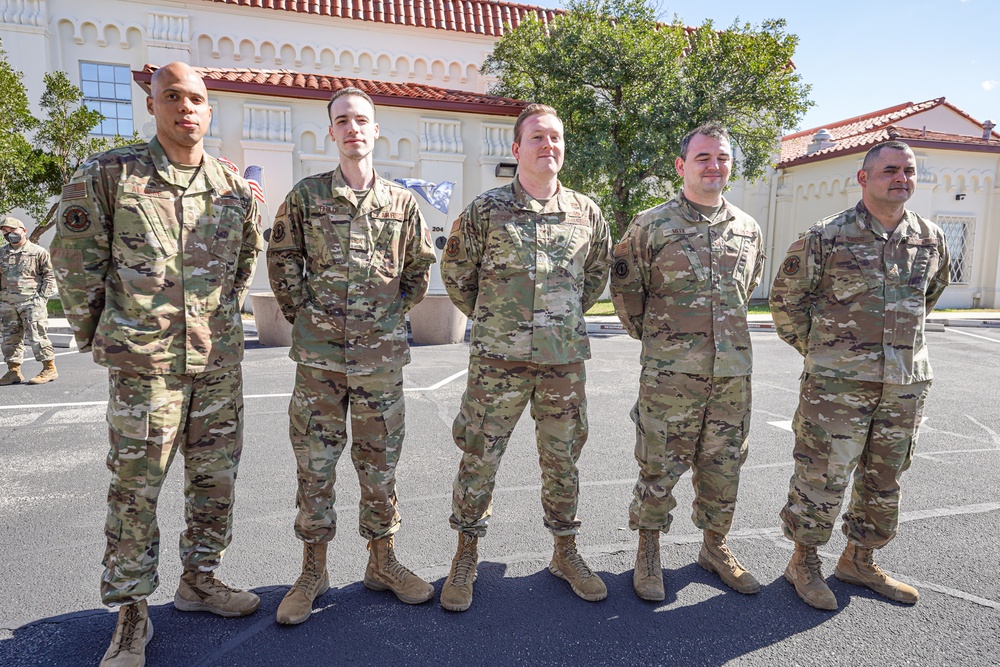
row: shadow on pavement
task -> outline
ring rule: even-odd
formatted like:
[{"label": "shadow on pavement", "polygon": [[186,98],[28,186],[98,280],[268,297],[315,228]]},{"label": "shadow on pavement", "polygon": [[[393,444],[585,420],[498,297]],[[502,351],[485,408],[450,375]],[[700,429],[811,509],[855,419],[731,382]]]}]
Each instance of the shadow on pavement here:
[{"label": "shadow on pavement", "polygon": [[[447,613],[434,600],[419,606],[402,605],[390,592],[369,592],[360,582],[329,591],[318,600],[312,619],[297,627],[278,626],[273,618],[286,586],[256,588],[263,601],[259,612],[242,619],[224,619],[205,613],[178,613],[171,604],[150,607],[155,633],[146,655],[150,667],[202,665],[392,665],[562,665],[566,664],[691,665],[719,665],[822,624],[835,615],[806,607],[782,578],[765,584],[759,594],[747,597],[729,590],[694,564],[667,572],[667,602],[649,603],[639,600],[632,591],[630,570],[621,574],[600,573],[610,589],[606,601],[591,604],[575,597],[566,583],[543,570],[525,577],[505,578],[506,565],[484,561],[480,565],[473,606],[465,613]],[[43,619],[15,630],[12,638],[0,643],[0,664],[10,667],[24,665],[97,665],[112,634],[116,616],[100,609]],[[666,608],[676,601],[677,588],[692,585],[718,587],[707,600],[681,607]],[[850,596],[830,578],[843,610]],[[444,578],[434,582],[439,593]]]}]

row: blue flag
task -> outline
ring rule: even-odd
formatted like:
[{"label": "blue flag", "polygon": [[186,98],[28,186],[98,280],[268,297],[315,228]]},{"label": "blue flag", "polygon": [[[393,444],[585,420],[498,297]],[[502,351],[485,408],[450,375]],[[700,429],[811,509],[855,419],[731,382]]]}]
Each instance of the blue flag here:
[{"label": "blue flag", "polygon": [[445,181],[439,184],[435,184],[421,179],[403,178],[394,180],[402,185],[415,191],[434,207],[443,213],[447,214],[454,184],[452,181]]}]

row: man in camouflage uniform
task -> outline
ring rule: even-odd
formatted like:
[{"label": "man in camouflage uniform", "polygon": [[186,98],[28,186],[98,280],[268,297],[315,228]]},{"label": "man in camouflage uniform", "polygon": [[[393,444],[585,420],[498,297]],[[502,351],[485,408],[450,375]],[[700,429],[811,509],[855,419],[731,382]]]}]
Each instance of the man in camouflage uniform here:
[{"label": "man in camouflage uniform", "polygon": [[296,536],[304,543],[302,573],[277,608],[277,622],[294,625],[309,619],[313,600],[329,588],[326,564],[327,545],[336,533],[335,491],[336,465],[347,444],[347,418],[350,411],[352,440],[350,452],[361,485],[360,534],[369,541],[369,559],[363,585],[374,590],[392,590],[401,601],[412,604],[425,602],[433,596],[433,587],[399,563],[394,554],[394,536],[400,526],[395,487],[395,470],[404,437],[403,366],[410,361],[404,314],[424,297],[435,257],[428,229],[410,192],[376,175],[372,153],[378,134],[374,105],[368,95],[355,87],[338,90],[329,102],[330,134],[338,146],[341,164],[335,171],[308,177],[295,185],[276,215],[267,255],[270,284],[286,319],[293,324],[290,357],[297,362],[295,386],[289,408],[290,437],[298,468]]},{"label": "man in camouflage uniform", "polygon": [[903,207],[915,189],[916,160],[908,145],[894,140],[871,148],[856,176],[863,193],[858,205],[820,222],[791,245],[774,282],[769,302],[779,336],[805,357],[799,404],[793,419],[795,467],[786,504],[781,513],[785,537],[795,542],[795,552],[784,574],[805,602],[820,609],[835,610],[838,602],[822,578],[817,548],[829,540],[845,489],[854,473],[853,491],[842,528],[849,541],[833,573],[839,580],[867,587],[895,601],[912,604],[918,600],[918,590],[890,577],[873,562],[873,550],[885,546],[897,533],[901,474],[909,467],[932,376],[924,334],[925,319],[949,282],[949,254],[945,236],[938,226]]},{"label": "man in camouflage uniform", "polygon": [[440,599],[444,609],[463,612],[471,605],[478,555],[478,539],[486,533],[497,469],[517,420],[530,401],[542,473],[542,500],[545,527],[554,535],[555,547],[549,571],[569,582],[576,595],[594,602],[606,598],[606,587],[577,551],[579,476],[576,464],[588,434],[585,391],[585,360],[591,357],[584,314],[596,301],[607,283],[609,230],[598,207],[589,198],[561,186],[557,177],[563,162],[563,124],[551,107],[530,104],[516,120],[512,150],[519,166],[514,183],[480,194],[454,224],[443,256],[442,276],[452,302],[473,321],[468,382],[452,434],[463,454],[454,484],[451,525],[459,533],[458,548]]},{"label": "man in camouflage uniform", "polygon": [[0,231],[8,244],[0,248],[0,299],[2,303],[2,350],[8,371],[0,380],[0,387],[24,382],[20,369],[23,359],[23,342],[26,330],[29,335],[35,359],[43,364],[43,370],[30,380],[28,384],[44,384],[59,377],[54,362],[53,346],[47,335],[48,318],[47,305],[49,297],[54,294],[56,285],[48,251],[28,240],[24,223],[15,217],[5,217],[0,224]]},{"label": "man in camouflage uniform", "polygon": [[658,536],[669,531],[676,502],[671,491],[683,473],[692,467],[695,496],[692,519],[705,535],[697,563],[707,570],[718,574],[726,585],[744,594],[758,593],[759,583],[733,555],[725,540],[733,522],[741,467],[746,459],[751,408],[751,343],[747,323],[748,302],[760,279],[763,260],[761,230],[754,219],[722,198],[731,171],[732,151],[728,132],[720,124],[706,123],[684,136],[675,165],[684,188],[673,199],[637,215],[620,243],[613,249],[612,296],[618,316],[631,336],[642,340],[640,392],[631,416],[636,425],[635,457],[641,469],[630,508],[630,528],[640,532],[633,584],[638,597],[659,602],[665,597]]},{"label": "man in camouflage uniform", "polygon": [[159,536],[155,509],[162,482],[177,451],[184,456],[186,529],[179,538],[183,572],[173,605],[182,611],[207,611],[223,616],[243,616],[258,609],[257,595],[229,587],[213,576],[231,539],[235,481],[242,448],[242,375],[243,337],[239,309],[263,243],[257,206],[247,183],[204,152],[202,139],[212,119],[205,86],[199,75],[184,63],[173,63],[154,72],[147,108],[156,120],[156,137],[148,143],[121,148],[90,157],[63,188],[53,255],[61,296],[81,352],[92,351],[96,362],[109,368],[109,468],[111,472],[102,593],[104,604],[120,606],[117,628],[102,665],[143,665],[145,644],[152,635],[146,599],[158,587]]}]

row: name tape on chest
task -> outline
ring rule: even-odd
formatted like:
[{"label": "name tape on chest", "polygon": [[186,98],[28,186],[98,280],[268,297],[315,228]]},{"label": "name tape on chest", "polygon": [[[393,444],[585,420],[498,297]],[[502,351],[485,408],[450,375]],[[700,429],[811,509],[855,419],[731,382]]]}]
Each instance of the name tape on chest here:
[{"label": "name tape on chest", "polygon": [[147,197],[158,198],[173,198],[174,195],[172,191],[163,187],[146,185],[133,183],[125,183],[123,187],[125,193]]}]

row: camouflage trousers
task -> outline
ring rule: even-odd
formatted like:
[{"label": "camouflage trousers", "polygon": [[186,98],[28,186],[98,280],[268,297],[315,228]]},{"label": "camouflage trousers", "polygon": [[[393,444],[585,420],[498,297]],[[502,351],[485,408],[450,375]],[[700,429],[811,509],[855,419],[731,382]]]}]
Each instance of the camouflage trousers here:
[{"label": "camouflage trousers", "polygon": [[237,365],[195,375],[142,375],[112,370],[109,374],[108,418],[110,443],[107,465],[112,474],[108,497],[107,543],[101,589],[103,603],[113,606],[138,601],[150,595],[158,586],[159,531],[156,516],[157,500],[165,477],[178,449],[184,458],[185,529],[180,536],[180,558],[185,572],[214,571],[231,540],[235,482],[242,449],[243,400],[241,367]]},{"label": "camouflage trousers", "polygon": [[360,483],[359,532],[366,540],[379,539],[393,534],[399,529],[401,518],[397,510],[395,472],[405,434],[405,409],[402,388],[402,370],[362,375],[351,375],[298,364],[294,391],[289,407],[290,437],[297,464],[297,514],[294,525],[296,537],[305,542],[317,544],[330,541],[336,533],[335,487],[337,463],[348,443],[347,420],[350,411],[351,431],[351,458]]},{"label": "camouflage trousers", "polygon": [[482,536],[486,533],[488,519],[492,512],[492,501],[496,475],[511,434],[526,404],[530,403],[530,412],[535,422],[536,441],[542,477],[541,499],[545,527],[555,535],[577,534],[580,523],[577,519],[579,484],[577,463],[588,434],[585,387],[586,375],[584,362],[559,365],[542,365],[472,356],[470,360],[467,387],[462,400],[460,411],[453,424],[453,439],[463,453],[454,484],[451,523],[454,529]]},{"label": "camouflage trousers", "polygon": [[930,381],[904,385],[886,384],[804,374],[801,383],[799,406],[793,418],[795,470],[791,478],[787,505],[780,511],[784,533],[790,540],[809,546],[821,546],[829,540],[847,486],[854,474],[853,490],[842,528],[851,542],[867,548],[881,548],[895,536],[898,523],[901,475],[910,465]]},{"label": "camouflage trousers", "polygon": [[27,332],[32,350],[36,361],[42,362],[54,359],[53,345],[47,335],[48,321],[47,300],[40,299],[19,303],[5,302],[0,309],[2,320],[2,352],[6,363],[21,364],[23,360],[23,342]]},{"label": "camouflage trousers", "polygon": [[750,376],[718,377],[688,374],[643,367],[640,379],[639,398],[631,414],[636,430],[635,456],[640,469],[629,511],[629,525],[631,529],[668,531],[672,521],[671,511],[677,506],[672,491],[680,477],[689,469],[693,469],[692,480],[695,492],[692,519],[697,527],[727,534],[733,522],[741,467],[747,458],[750,415],[752,398]]}]

